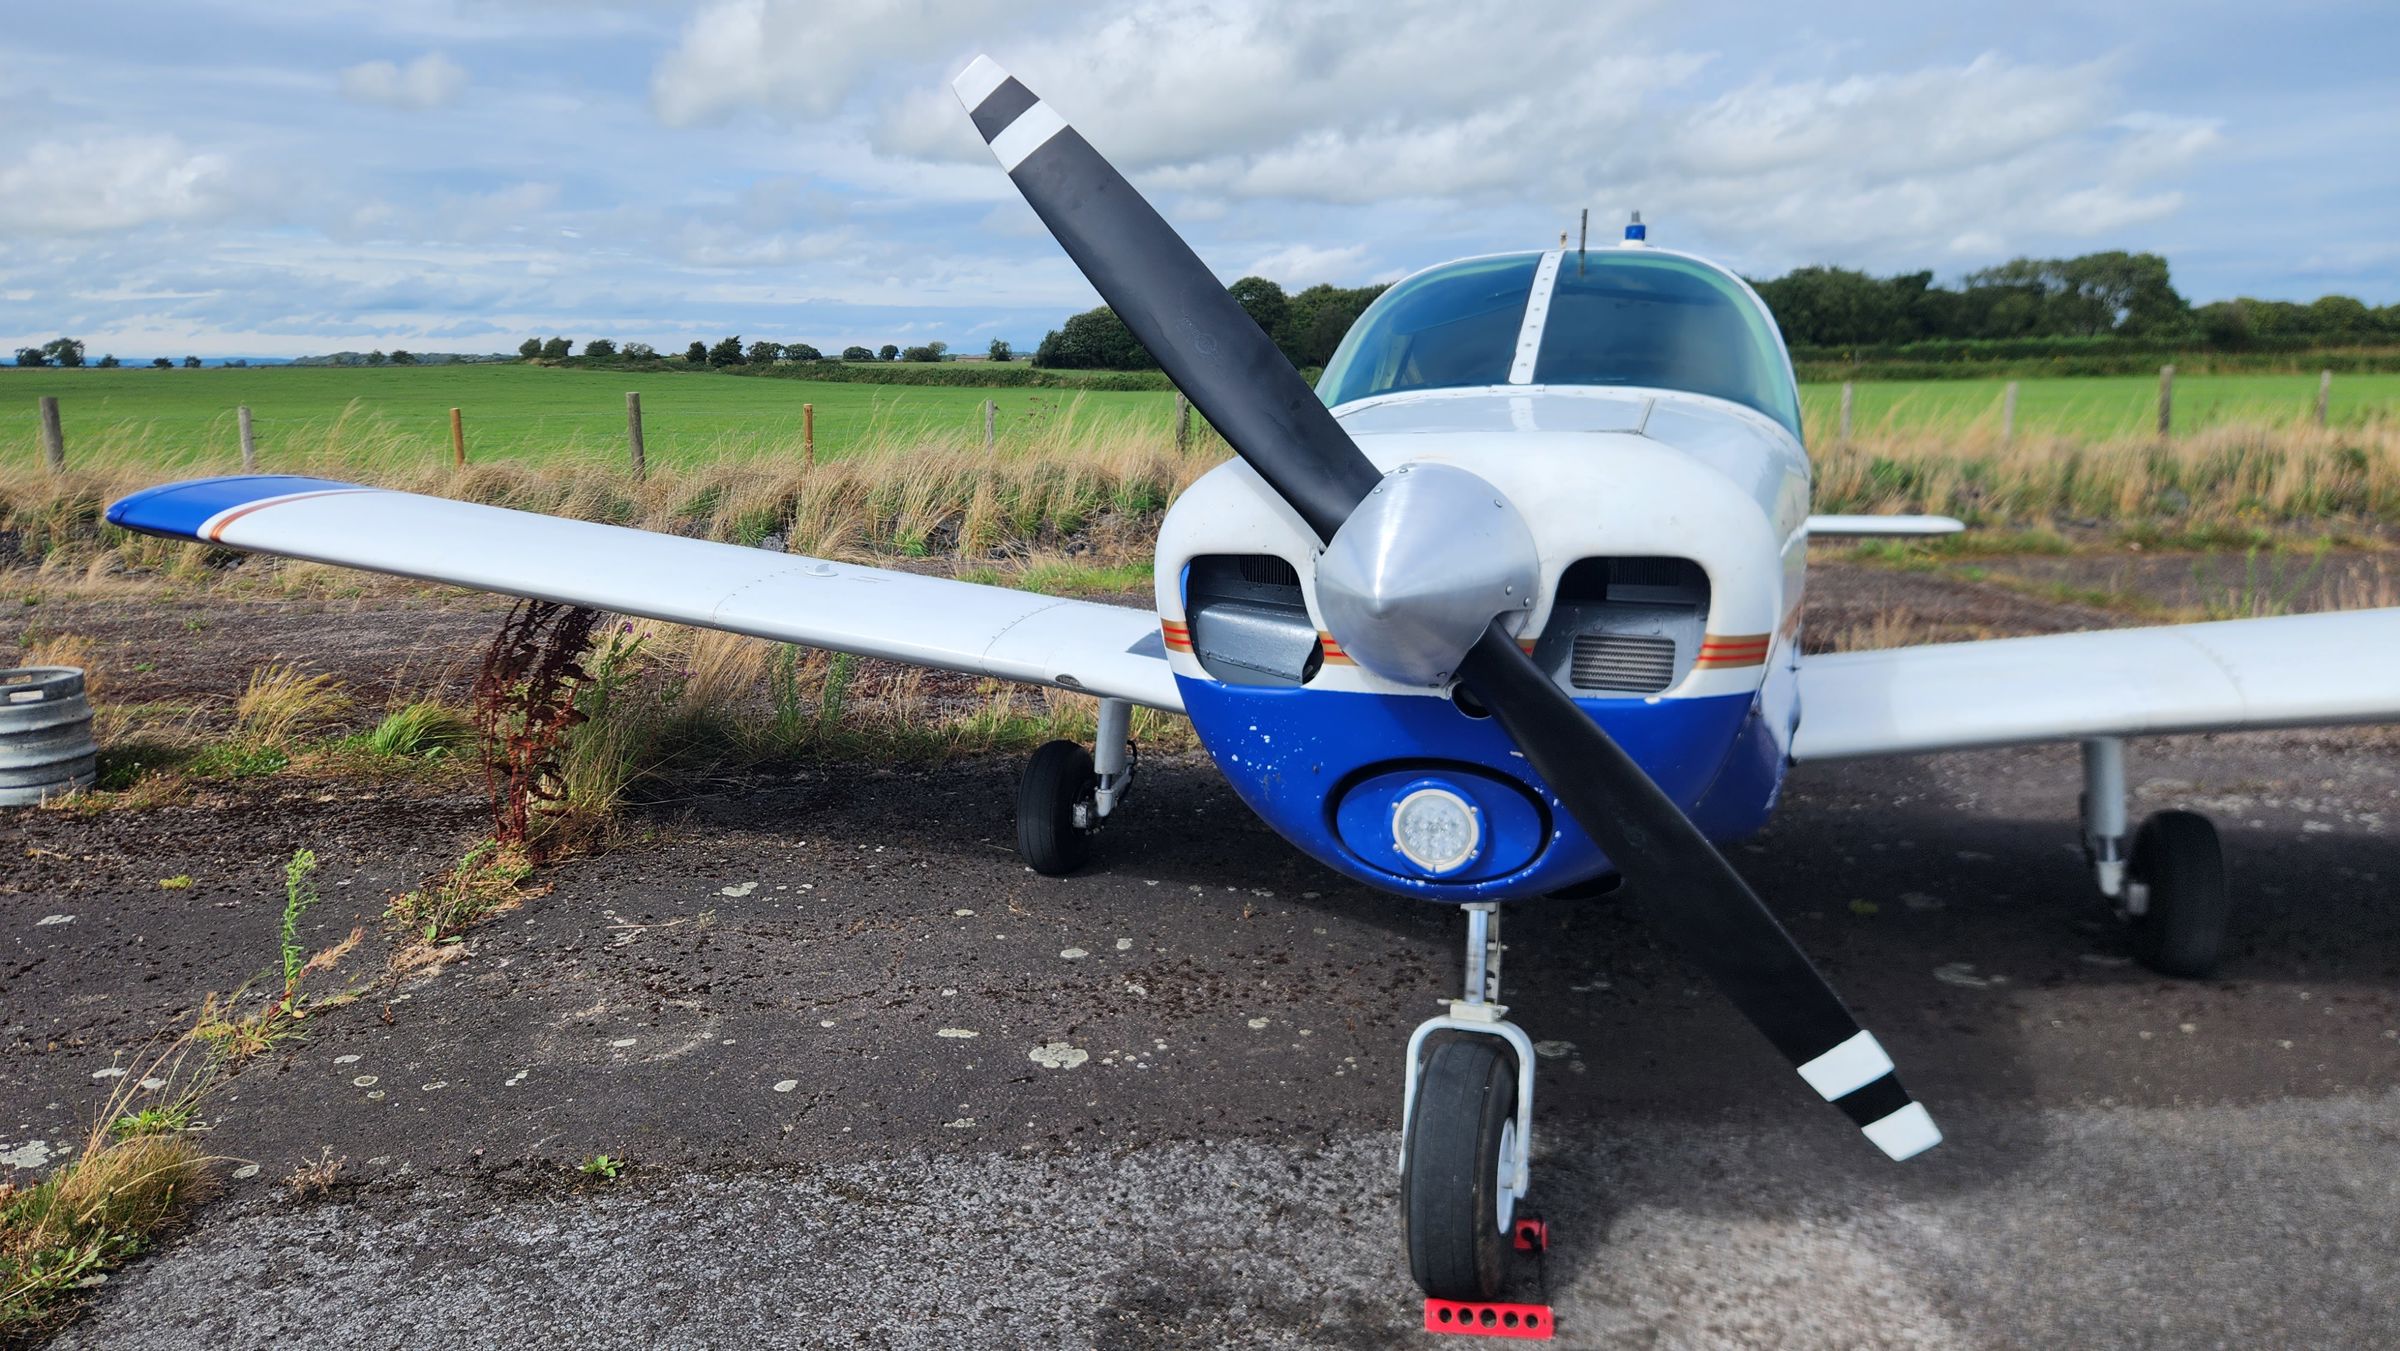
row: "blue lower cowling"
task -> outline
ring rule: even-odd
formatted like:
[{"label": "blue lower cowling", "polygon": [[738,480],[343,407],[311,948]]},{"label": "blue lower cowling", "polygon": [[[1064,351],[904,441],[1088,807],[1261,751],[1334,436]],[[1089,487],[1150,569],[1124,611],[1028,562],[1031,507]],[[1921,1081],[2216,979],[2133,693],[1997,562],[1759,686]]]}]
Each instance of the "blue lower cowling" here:
[{"label": "blue lower cowling", "polygon": [[[1495,719],[1471,717],[1445,698],[1242,685],[1178,676],[1185,708],[1200,738],[1245,803],[1302,851],[1362,882],[1403,895],[1452,903],[1518,899],[1552,892],[1611,873],[1609,860],[1564,812]],[[1780,786],[1783,756],[1748,694],[1681,699],[1580,699],[1575,702],[1635,759],[1712,840],[1736,840],[1763,827]],[[1406,875],[1396,850],[1355,850],[1342,839],[1342,806],[1353,790],[1380,794],[1397,773],[1491,784],[1501,794],[1521,787],[1533,810],[1494,812],[1485,817],[1493,856],[1528,860],[1496,875],[1471,866],[1446,881]],[[1366,813],[1354,801],[1349,816],[1353,836]]]}]

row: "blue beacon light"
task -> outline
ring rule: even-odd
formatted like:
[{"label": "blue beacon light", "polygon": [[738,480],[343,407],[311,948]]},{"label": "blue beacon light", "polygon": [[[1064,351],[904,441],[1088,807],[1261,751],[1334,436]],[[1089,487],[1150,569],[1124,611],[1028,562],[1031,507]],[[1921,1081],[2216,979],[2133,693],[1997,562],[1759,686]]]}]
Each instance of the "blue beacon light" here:
[{"label": "blue beacon light", "polygon": [[1639,211],[1631,213],[1631,218],[1624,231],[1624,239],[1628,242],[1646,242],[1646,228],[1642,221]]}]

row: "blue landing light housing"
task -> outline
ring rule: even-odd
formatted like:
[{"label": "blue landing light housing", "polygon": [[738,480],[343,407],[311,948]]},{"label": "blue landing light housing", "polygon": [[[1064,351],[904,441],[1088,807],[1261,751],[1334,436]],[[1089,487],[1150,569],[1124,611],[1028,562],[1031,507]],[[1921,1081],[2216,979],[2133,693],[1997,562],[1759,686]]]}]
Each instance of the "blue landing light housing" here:
[{"label": "blue landing light housing", "polygon": [[[1463,765],[1421,766],[1375,774],[1346,788],[1333,806],[1336,835],[1365,864],[1401,878],[1465,882],[1504,876],[1522,869],[1540,851],[1547,833],[1542,811],[1529,792],[1478,768]],[[1459,805],[1469,824],[1469,835],[1457,849],[1430,856],[1421,843],[1413,854],[1402,831],[1402,811],[1428,815],[1448,805],[1443,798]]]}]

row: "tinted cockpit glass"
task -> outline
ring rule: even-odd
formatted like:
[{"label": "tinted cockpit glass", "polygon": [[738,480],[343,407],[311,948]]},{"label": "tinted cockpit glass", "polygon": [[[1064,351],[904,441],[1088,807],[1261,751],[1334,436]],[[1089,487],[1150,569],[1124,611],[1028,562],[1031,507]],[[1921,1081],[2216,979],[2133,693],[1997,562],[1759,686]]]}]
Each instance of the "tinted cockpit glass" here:
[{"label": "tinted cockpit glass", "polygon": [[1506,384],[1540,254],[1522,254],[1468,260],[1426,272],[1397,284],[1377,299],[1352,327],[1325,368],[1318,387],[1321,399],[1333,406],[1377,394],[1423,389]]},{"label": "tinted cockpit glass", "polygon": [[1786,360],[1763,311],[1730,277],[1692,261],[1638,249],[1613,249],[1562,257],[1533,376],[1535,383],[1563,385],[1634,385],[1711,395],[1754,408],[1801,434],[1797,400]]}]

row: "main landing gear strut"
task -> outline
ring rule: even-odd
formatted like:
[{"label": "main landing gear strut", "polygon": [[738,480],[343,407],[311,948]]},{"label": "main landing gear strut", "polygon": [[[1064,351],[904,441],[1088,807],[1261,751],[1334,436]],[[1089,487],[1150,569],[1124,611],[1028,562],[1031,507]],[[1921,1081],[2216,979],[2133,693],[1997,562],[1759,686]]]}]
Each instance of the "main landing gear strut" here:
[{"label": "main landing gear strut", "polygon": [[1122,699],[1101,699],[1094,750],[1090,751],[1073,741],[1054,740],[1035,749],[1020,781],[1017,803],[1017,838],[1020,855],[1037,872],[1054,877],[1071,873],[1089,860],[1092,839],[1129,789],[1137,757],[1130,736],[1131,705]]},{"label": "main landing gear strut", "polygon": [[2128,845],[2127,781],[2124,742],[2119,738],[2098,738],[2082,742],[2084,785],[2081,814],[2084,846],[2100,892],[2114,901],[2129,926],[2135,952],[2143,963],[2169,976],[2202,977],[2213,972],[2222,954],[2231,909],[2222,850],[2215,828],[2206,817],[2190,811],[2166,810],[2146,818]]},{"label": "main landing gear strut", "polygon": [[1501,946],[1499,908],[1490,902],[1465,905],[1468,923],[1464,998],[1451,1001],[1449,1013],[1423,1022],[1410,1037],[1405,1082],[1401,1159],[1403,1216],[1412,1275],[1427,1295],[1440,1300],[1489,1301],[1504,1284],[1515,1208],[1529,1187],[1535,1054],[1526,1032],[1508,1021],[1499,1000]]}]

